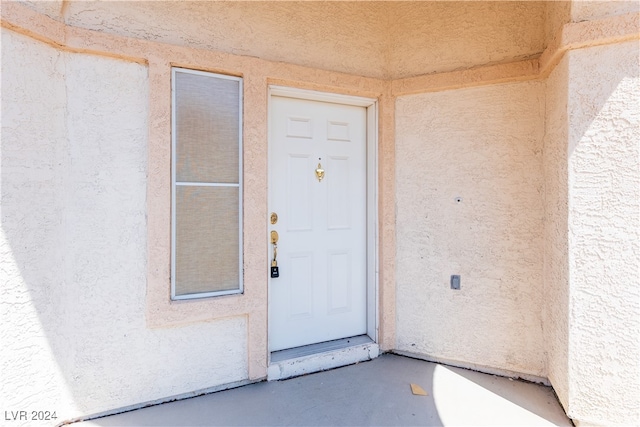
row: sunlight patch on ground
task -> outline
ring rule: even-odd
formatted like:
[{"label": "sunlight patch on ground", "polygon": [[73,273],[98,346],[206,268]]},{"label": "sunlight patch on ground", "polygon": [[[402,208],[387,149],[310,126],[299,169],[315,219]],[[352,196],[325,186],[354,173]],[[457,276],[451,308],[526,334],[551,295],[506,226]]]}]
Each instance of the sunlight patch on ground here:
[{"label": "sunlight patch on ground", "polygon": [[[439,417],[445,426],[463,425],[486,426],[506,425],[505,426],[521,425],[542,426],[547,425],[552,426],[556,424],[527,410],[519,405],[493,392],[479,384],[455,372],[451,369],[441,365],[435,366],[433,381],[433,394]],[[513,381],[505,378],[491,376],[487,380],[494,387],[504,387],[504,392],[509,394],[509,387]],[[472,375],[477,373],[468,371]]]}]

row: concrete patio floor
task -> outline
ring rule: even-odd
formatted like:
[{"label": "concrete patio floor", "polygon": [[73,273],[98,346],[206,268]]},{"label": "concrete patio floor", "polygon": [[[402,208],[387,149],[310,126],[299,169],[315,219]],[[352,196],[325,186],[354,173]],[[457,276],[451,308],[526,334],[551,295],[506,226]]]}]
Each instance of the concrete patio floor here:
[{"label": "concrete patio floor", "polygon": [[[385,354],[371,361],[282,381],[256,383],[234,389],[146,408],[75,424],[81,426],[347,426],[448,426],[457,425],[478,426],[482,425],[537,426],[551,425],[572,426],[550,387],[389,354]],[[427,396],[412,395],[410,383],[417,384],[427,392]]]}]

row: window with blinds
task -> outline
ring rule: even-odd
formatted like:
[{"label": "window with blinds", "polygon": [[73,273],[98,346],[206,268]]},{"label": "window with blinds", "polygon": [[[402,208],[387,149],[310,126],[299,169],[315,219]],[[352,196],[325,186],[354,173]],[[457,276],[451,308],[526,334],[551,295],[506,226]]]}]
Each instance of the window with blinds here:
[{"label": "window with blinds", "polygon": [[171,299],[187,299],[239,293],[243,291],[242,272],[242,78],[178,68],[172,68],[172,228]]}]

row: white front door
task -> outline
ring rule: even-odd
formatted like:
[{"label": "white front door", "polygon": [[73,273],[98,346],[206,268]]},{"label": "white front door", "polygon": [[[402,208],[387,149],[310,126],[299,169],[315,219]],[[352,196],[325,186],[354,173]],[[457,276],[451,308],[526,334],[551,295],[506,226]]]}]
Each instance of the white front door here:
[{"label": "white front door", "polygon": [[[270,211],[277,214],[277,223],[269,225],[269,231],[274,230],[279,234],[277,258],[279,277],[270,279],[269,350],[274,351],[363,334],[367,333],[367,159],[366,152],[367,110],[363,107],[275,96],[271,97],[270,159]],[[316,169],[324,169],[324,176],[320,181]],[[273,258],[273,245],[269,254]]]}]

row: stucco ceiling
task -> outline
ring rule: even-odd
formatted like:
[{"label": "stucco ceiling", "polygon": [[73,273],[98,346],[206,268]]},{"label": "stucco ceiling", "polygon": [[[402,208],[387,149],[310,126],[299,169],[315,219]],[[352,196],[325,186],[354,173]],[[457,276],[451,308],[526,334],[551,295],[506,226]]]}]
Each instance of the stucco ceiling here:
[{"label": "stucco ceiling", "polygon": [[317,68],[379,78],[399,78],[505,62],[536,56],[545,48],[545,2],[490,2],[478,1],[456,2],[379,2],[369,1],[325,2],[305,1],[301,2],[179,1],[73,1],[43,2],[28,1],[29,6],[71,25],[109,33],[252,56]]}]

